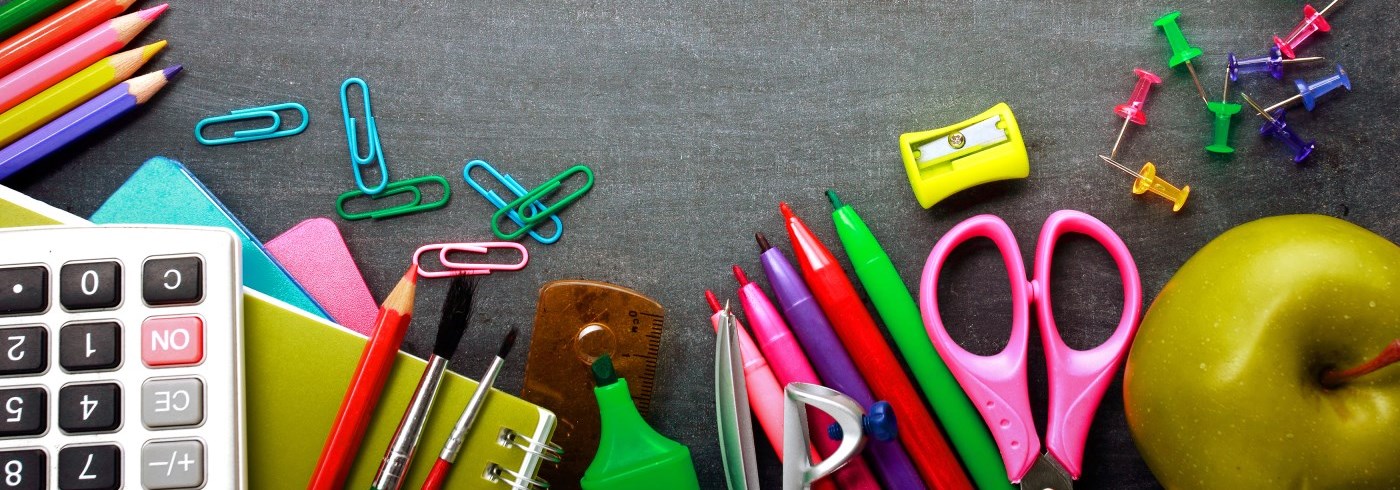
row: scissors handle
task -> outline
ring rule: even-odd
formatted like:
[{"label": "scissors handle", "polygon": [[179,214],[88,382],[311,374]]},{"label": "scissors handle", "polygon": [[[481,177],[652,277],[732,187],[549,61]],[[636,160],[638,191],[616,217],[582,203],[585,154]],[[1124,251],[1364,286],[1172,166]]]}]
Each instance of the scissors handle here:
[{"label": "scissors handle", "polygon": [[[1041,443],[1036,432],[1028,397],[1026,367],[1029,331],[1029,313],[1032,291],[1018,245],[1010,229],[1002,219],[991,215],[978,215],[959,223],[939,240],[930,253],[921,278],[920,303],[925,325],[934,346],[987,424],[998,446],[1011,481],[1018,483],[1039,457]],[[937,302],[938,277],[947,258],[955,248],[967,240],[980,237],[991,239],[1001,254],[1008,274],[1012,299],[1012,324],[1010,340],[1002,351],[991,356],[982,356],[968,352],[952,339],[942,321]]]},{"label": "scissors handle", "polygon": [[[1045,443],[1049,453],[1076,480],[1081,473],[1084,444],[1097,407],[1129,347],[1138,327],[1142,296],[1139,274],[1129,250],[1119,236],[1103,222],[1083,212],[1062,209],[1052,214],[1042,229],[1037,246],[1031,293],[1035,304],[1047,361],[1050,402]],[[1085,351],[1074,350],[1065,344],[1055,323],[1050,297],[1051,262],[1056,241],[1066,233],[1077,233],[1089,236],[1104,247],[1116,263],[1123,286],[1123,308],[1119,323],[1111,337],[1101,345]]]}]

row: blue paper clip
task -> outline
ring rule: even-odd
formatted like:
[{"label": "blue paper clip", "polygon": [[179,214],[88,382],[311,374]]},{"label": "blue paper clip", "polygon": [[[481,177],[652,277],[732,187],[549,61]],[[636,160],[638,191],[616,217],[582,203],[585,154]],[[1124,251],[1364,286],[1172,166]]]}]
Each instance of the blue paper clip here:
[{"label": "blue paper clip", "polygon": [[[195,139],[201,144],[212,146],[277,138],[295,135],[304,131],[309,124],[309,115],[307,110],[302,104],[289,102],[267,106],[234,110],[226,115],[209,117],[198,122],[194,130]],[[210,125],[254,119],[268,118],[271,122],[267,127],[235,131],[230,137],[211,139],[203,137],[203,130]],[[301,122],[296,128],[280,129],[282,124],[279,111],[294,110],[301,114]]]},{"label": "blue paper clip", "polygon": [[[352,164],[352,169],[357,187],[366,194],[373,195],[382,192],[388,183],[389,178],[375,119],[372,113],[369,87],[361,78],[349,78],[342,83],[340,90],[340,97],[347,136],[348,147]],[[356,133],[356,120],[351,114],[347,95],[350,85],[360,85],[364,107],[364,116],[366,121],[367,151],[363,157],[359,152],[359,143]],[[360,167],[376,162],[379,164],[380,181],[377,186],[369,187],[364,182]]]},{"label": "blue paper clip", "polygon": [[[482,185],[472,179],[470,175],[471,169],[475,167],[481,167],[493,178],[516,196],[513,200],[523,197],[528,191],[509,174],[501,174],[488,163],[482,160],[472,160],[465,165],[463,172],[463,177],[467,184],[486,199],[498,210],[504,207],[509,203],[493,191],[486,190]],[[532,230],[528,234],[541,244],[552,244],[558,241],[562,235],[562,222],[556,214],[548,217],[554,222],[555,233],[549,237],[544,237]],[[524,220],[513,210],[508,212],[507,216],[519,226],[525,226]],[[537,213],[547,210],[545,204],[538,200],[530,204],[530,208]]]}]

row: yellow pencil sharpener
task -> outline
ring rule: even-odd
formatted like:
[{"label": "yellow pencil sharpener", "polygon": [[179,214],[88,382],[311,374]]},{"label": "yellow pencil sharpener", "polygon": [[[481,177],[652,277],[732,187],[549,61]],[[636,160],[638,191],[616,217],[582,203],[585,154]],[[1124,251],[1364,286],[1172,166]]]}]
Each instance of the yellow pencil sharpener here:
[{"label": "yellow pencil sharpener", "polygon": [[905,133],[900,136],[900,151],[914,194],[922,207],[927,208],[955,193],[974,186],[994,181],[1028,177],[1029,171],[1028,156],[1019,127],[1008,105],[1003,102],[976,116],[953,125],[933,130]]}]

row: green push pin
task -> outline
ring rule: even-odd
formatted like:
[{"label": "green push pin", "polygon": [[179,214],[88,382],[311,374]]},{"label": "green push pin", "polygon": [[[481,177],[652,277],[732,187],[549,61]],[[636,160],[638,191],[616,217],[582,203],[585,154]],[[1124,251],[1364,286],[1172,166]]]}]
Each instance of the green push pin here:
[{"label": "green push pin", "polygon": [[1242,105],[1228,103],[1223,102],[1208,102],[1207,107],[1214,115],[1213,131],[1214,135],[1213,143],[1205,147],[1208,152],[1224,154],[1234,153],[1234,149],[1229,144],[1229,134],[1233,115],[1241,111]]},{"label": "green push pin", "polygon": [[1173,54],[1168,61],[1168,65],[1173,68],[1184,63],[1188,70],[1203,102],[1209,104],[1207,97],[1192,65],[1189,61],[1203,53],[1200,49],[1189,45],[1176,20],[1181,15],[1179,10],[1166,14],[1154,21],[1154,25],[1162,29],[1166,36]]}]

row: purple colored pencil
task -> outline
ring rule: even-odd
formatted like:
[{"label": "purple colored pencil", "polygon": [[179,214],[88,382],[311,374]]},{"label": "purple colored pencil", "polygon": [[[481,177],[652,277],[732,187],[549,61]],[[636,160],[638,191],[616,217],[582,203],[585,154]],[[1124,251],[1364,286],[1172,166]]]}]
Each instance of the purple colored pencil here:
[{"label": "purple colored pencil", "polygon": [[0,151],[0,179],[4,179],[83,136],[100,128],[145,103],[183,68],[179,65],[174,65],[163,70],[132,78],[107,90]]},{"label": "purple colored pencil", "polygon": [[[760,259],[779,304],[792,330],[824,384],[847,395],[868,410],[876,401],[830,324],[798,272],[779,249],[771,246],[760,233],[757,238],[761,252]],[[925,489],[925,484],[905,451],[897,440],[887,441],[870,440],[865,451],[877,469],[876,473],[886,488],[911,489]]]}]

